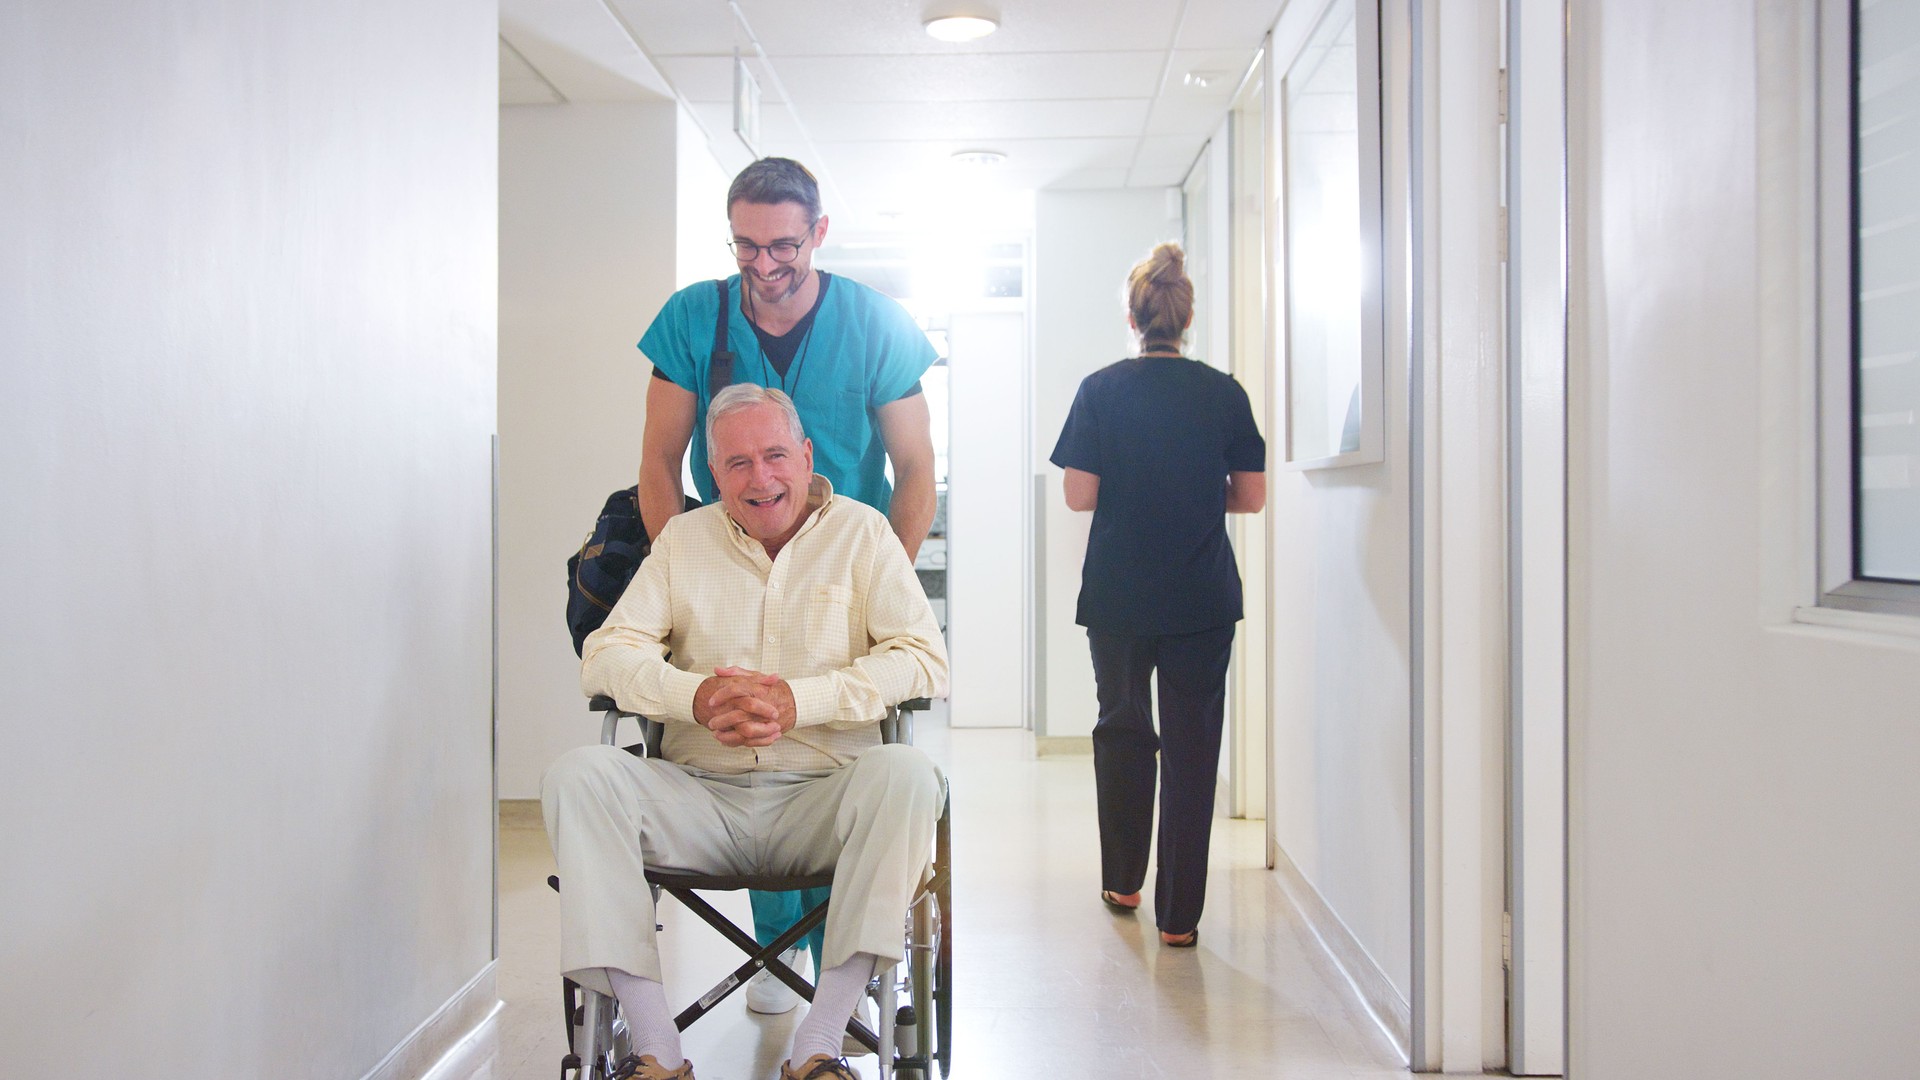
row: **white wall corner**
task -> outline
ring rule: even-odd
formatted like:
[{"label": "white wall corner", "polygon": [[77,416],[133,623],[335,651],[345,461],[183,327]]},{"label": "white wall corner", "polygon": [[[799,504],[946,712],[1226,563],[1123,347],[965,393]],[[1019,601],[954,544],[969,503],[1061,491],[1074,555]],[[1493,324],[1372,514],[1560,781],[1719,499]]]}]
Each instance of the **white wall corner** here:
[{"label": "white wall corner", "polygon": [[498,1009],[497,978],[498,960],[489,962],[467,983],[396,1047],[382,1062],[367,1073],[364,1080],[422,1080],[447,1072],[442,1063],[457,1054],[463,1044],[480,1032]]},{"label": "white wall corner", "polygon": [[673,89],[610,4],[597,0],[500,0],[499,35],[570,103],[673,101]]},{"label": "white wall corner", "polygon": [[[595,741],[598,728],[579,693],[578,666],[563,620],[565,561],[579,546],[609,493],[636,482],[650,367],[636,345],[682,273],[682,222],[724,220],[724,192],[714,171],[683,152],[683,114],[673,101],[500,109],[499,281],[500,583],[500,797],[535,798],[545,766],[567,748]],[[685,254],[688,267],[697,266],[694,243]]]}]

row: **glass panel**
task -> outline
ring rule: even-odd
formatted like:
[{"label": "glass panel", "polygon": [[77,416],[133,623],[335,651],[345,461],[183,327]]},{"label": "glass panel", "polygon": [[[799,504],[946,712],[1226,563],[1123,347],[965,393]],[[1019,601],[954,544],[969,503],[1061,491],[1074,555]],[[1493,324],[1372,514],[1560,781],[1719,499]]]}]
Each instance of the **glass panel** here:
[{"label": "glass panel", "polygon": [[1284,85],[1287,335],[1288,459],[1299,463],[1359,450],[1361,425],[1363,242],[1360,219],[1359,105],[1355,42],[1355,10],[1352,0],[1333,3],[1287,74]]},{"label": "glass panel", "polygon": [[1920,0],[1878,0],[1857,5],[1855,133],[1856,395],[1856,575],[1870,579],[1920,581]]}]

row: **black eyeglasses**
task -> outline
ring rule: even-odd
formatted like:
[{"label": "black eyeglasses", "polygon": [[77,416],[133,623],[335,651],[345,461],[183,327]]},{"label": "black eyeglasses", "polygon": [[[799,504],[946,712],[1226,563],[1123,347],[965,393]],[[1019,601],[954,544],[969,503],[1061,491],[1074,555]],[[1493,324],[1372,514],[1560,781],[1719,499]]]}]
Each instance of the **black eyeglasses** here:
[{"label": "black eyeglasses", "polygon": [[765,245],[759,245],[748,241],[736,239],[726,243],[738,262],[743,263],[750,263],[757,259],[762,250],[766,252],[777,262],[783,263],[793,262],[806,242],[804,237],[801,241],[781,240]]}]

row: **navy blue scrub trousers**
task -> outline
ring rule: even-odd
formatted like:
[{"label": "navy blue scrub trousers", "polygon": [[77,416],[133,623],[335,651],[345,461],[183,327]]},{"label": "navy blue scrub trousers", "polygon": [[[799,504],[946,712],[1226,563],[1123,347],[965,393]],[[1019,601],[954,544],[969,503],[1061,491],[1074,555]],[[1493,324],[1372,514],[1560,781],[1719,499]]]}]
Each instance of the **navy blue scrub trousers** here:
[{"label": "navy blue scrub trousers", "polygon": [[[1196,929],[1204,906],[1211,825],[1224,717],[1226,677],[1235,629],[1233,625],[1184,635],[1134,636],[1088,631],[1096,680],[1099,715],[1093,734],[1103,888],[1123,895],[1140,891],[1145,880],[1153,829],[1156,779],[1160,804],[1157,869],[1153,899],[1157,925],[1165,933],[1182,935]],[[1160,726],[1156,735],[1151,682],[1157,676]]]}]

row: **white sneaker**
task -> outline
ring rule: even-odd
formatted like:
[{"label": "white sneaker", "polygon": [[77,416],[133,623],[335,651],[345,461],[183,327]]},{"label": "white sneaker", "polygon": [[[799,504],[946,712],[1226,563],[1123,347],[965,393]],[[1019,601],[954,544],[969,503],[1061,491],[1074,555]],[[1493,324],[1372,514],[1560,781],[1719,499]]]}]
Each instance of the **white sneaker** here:
[{"label": "white sneaker", "polygon": [[[745,990],[746,1007],[753,1012],[772,1015],[790,1012],[800,1003],[800,995],[763,968],[750,979]],[[779,959],[803,978],[806,974],[803,964],[807,951],[804,946],[782,954]]]},{"label": "white sneaker", "polygon": [[[859,999],[853,1015],[878,1037],[879,1033],[874,1018],[873,999],[864,992]],[[849,1033],[843,1036],[843,1055],[850,1058],[874,1053]]]}]

